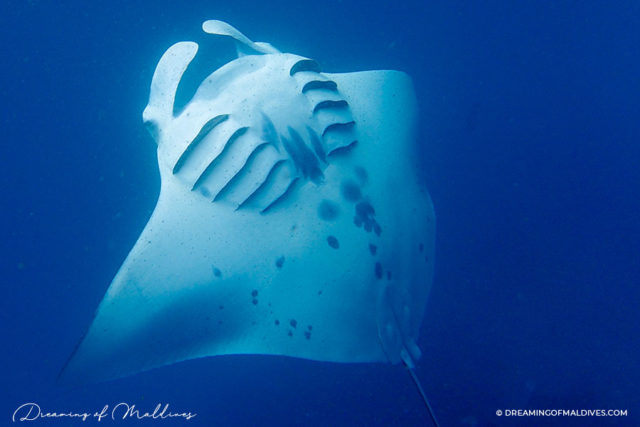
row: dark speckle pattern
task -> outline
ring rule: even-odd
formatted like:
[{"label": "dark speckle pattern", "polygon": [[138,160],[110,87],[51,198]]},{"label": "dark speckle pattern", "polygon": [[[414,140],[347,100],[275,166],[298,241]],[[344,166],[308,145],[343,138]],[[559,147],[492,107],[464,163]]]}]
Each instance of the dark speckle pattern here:
[{"label": "dark speckle pattern", "polygon": [[338,249],[340,245],[338,239],[334,236],[328,236],[327,239],[327,241],[330,247],[334,249]]},{"label": "dark speckle pattern", "polygon": [[371,204],[365,201],[363,201],[356,204],[356,213],[354,219],[354,224],[358,227],[363,225],[366,232],[374,231],[376,235],[380,235],[382,230],[380,226],[375,219],[375,211]]},{"label": "dark speckle pattern", "polygon": [[367,183],[368,179],[368,175],[366,171],[363,167],[357,166],[354,170],[355,174],[361,185],[365,185]]},{"label": "dark speckle pattern", "polygon": [[318,208],[318,216],[322,219],[326,221],[330,221],[336,219],[339,215],[339,208],[337,204],[331,201],[327,200],[323,200],[320,204]]},{"label": "dark speckle pattern", "polygon": [[361,202],[359,202],[356,206],[356,213],[358,216],[365,217],[371,216],[375,215],[375,211],[371,204],[365,201]]},{"label": "dark speckle pattern", "polygon": [[382,266],[380,262],[376,262],[375,267],[375,274],[377,279],[381,279],[383,274],[383,270]]},{"label": "dark speckle pattern", "polygon": [[347,180],[341,183],[341,191],[342,195],[347,201],[354,202],[358,201],[361,197],[361,191],[359,187],[355,182],[350,180]]}]

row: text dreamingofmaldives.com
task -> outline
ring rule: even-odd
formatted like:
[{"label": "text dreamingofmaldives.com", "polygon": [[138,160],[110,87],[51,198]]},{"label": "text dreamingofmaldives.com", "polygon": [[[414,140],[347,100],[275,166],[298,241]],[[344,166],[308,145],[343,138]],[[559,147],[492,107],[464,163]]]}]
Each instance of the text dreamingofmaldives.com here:
[{"label": "text dreamingofmaldives.com", "polygon": [[624,409],[508,409],[502,410],[498,409],[496,412],[496,416],[517,417],[622,417],[628,416],[628,410]]},{"label": "text dreamingofmaldives.com", "polygon": [[138,409],[135,405],[123,402],[118,403],[111,408],[108,404],[103,406],[100,411],[90,412],[75,412],[71,411],[65,412],[56,412],[43,411],[37,403],[30,403],[21,404],[13,413],[12,420],[14,422],[36,421],[46,419],[79,419],[83,421],[94,420],[101,421],[107,419],[114,420],[112,421],[131,419],[153,419],[157,420],[173,418],[181,418],[188,420],[193,418],[198,414],[190,412],[174,412],[169,409],[169,404],[157,404],[153,411],[146,411]]}]

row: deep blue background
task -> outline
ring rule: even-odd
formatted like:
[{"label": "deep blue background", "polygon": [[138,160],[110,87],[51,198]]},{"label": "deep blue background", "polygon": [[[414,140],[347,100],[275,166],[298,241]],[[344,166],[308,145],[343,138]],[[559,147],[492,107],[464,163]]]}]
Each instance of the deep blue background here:
[{"label": "deep blue background", "polygon": [[[0,425],[9,425],[12,411],[21,403],[35,400],[48,410],[95,410],[124,400],[150,409],[159,401],[200,414],[189,425],[419,425],[429,422],[407,375],[400,366],[328,364],[286,358],[250,356],[209,358],[182,363],[112,382],[72,389],[55,386],[56,375],[91,320],[95,308],[152,211],[159,188],[154,144],[140,122],[153,70],[161,54],[176,40],[202,41],[201,21],[214,18],[228,21],[254,39],[268,41],[283,50],[315,58],[327,72],[387,68],[404,70],[413,76],[420,105],[423,176],[433,198],[438,219],[436,274],[420,341],[424,356],[416,369],[442,425],[542,424],[555,423],[640,425],[640,224],[640,7],[637,2],[383,1],[195,1],[186,6],[174,1],[19,1],[0,3],[1,83],[0,98],[1,278]],[[627,419],[513,419],[495,417],[496,408],[629,409]],[[158,420],[144,425],[169,425]]]}]

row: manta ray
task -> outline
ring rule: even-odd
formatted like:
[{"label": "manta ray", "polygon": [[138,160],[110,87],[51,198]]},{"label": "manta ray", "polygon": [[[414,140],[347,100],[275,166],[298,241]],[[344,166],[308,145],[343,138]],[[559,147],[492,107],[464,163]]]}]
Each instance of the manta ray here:
[{"label": "manta ray", "polygon": [[162,55],[152,79],[149,100],[142,117],[156,144],[162,187],[154,212],[109,287],[88,330],[61,373],[63,379],[76,382],[104,381],[194,358],[235,354],[281,355],[322,361],[404,363],[411,369],[421,353],[416,343],[432,279],[434,251],[435,218],[432,202],[417,177],[416,101],[410,77],[399,71],[371,71],[335,74],[323,72],[316,60],[280,51],[268,43],[254,42],[225,22],[209,20],[202,27],[205,33],[234,41],[239,56],[211,73],[180,112],[174,106],[179,83],[198,50],[196,42],[177,42]]}]

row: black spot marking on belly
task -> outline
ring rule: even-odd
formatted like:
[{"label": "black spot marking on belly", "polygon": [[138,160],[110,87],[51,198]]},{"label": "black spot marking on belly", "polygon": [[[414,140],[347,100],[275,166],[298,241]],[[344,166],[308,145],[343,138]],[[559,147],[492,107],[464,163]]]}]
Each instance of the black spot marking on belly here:
[{"label": "black spot marking on belly", "polygon": [[357,227],[363,225],[366,232],[374,231],[376,235],[380,235],[382,230],[380,226],[375,219],[375,211],[371,204],[365,201],[363,201],[356,204],[356,213],[354,218],[354,222]]},{"label": "black spot marking on belly", "polygon": [[280,269],[282,268],[285,260],[285,257],[283,256],[279,256],[281,257],[277,258],[275,263],[277,268]]},{"label": "black spot marking on belly", "polygon": [[368,180],[368,175],[366,171],[363,167],[358,166],[354,168],[354,170],[355,174],[361,185],[365,186]]},{"label": "black spot marking on belly", "polygon": [[353,202],[360,200],[361,196],[361,192],[360,188],[357,183],[351,180],[344,180],[341,185],[341,193],[344,198],[348,201]]},{"label": "black spot marking on belly", "polygon": [[365,201],[361,202],[356,205],[356,214],[364,218],[370,217],[375,215],[375,211],[371,204]]},{"label": "black spot marking on belly", "polygon": [[320,204],[318,208],[318,216],[322,219],[326,221],[330,221],[336,219],[339,215],[339,208],[337,204],[331,201],[327,200],[323,200]]},{"label": "black spot marking on belly", "polygon": [[383,270],[382,266],[380,262],[376,262],[375,267],[375,274],[377,279],[381,279],[383,274]]},{"label": "black spot marking on belly", "polygon": [[328,236],[327,239],[327,241],[330,247],[334,249],[339,249],[339,243],[338,239],[334,236]]}]

